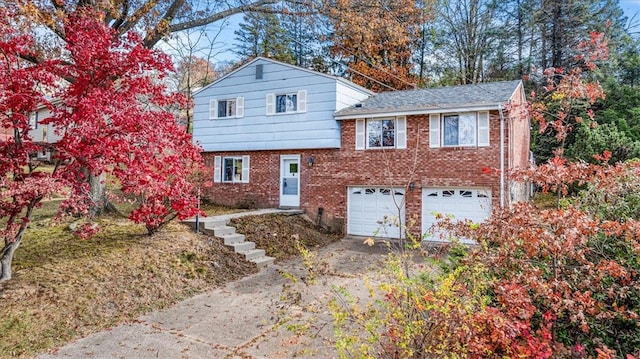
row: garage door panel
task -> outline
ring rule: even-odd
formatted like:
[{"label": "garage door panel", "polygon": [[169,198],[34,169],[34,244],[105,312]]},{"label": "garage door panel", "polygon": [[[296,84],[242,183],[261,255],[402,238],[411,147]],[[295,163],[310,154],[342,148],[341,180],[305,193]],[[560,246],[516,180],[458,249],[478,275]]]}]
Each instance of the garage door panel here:
[{"label": "garage door panel", "polygon": [[[399,215],[398,206],[401,206],[400,215],[401,220],[404,221],[404,190],[399,188],[393,189],[389,189],[373,187],[348,187],[347,224],[347,233],[355,235],[386,237],[399,237],[400,233],[399,227],[390,224],[393,219]],[[385,218],[389,219],[385,222]]]},{"label": "garage door panel", "polygon": [[[491,191],[487,189],[449,188],[424,188],[422,199],[422,230],[423,234],[428,233],[424,240],[433,240],[437,241],[442,240],[439,233],[433,233],[429,234],[431,226],[436,223],[436,217],[435,213],[441,213],[448,216],[453,216],[454,220],[463,220],[468,219],[475,222],[482,222],[491,214]],[[464,239],[460,239],[464,242],[471,242],[470,240]]]}]

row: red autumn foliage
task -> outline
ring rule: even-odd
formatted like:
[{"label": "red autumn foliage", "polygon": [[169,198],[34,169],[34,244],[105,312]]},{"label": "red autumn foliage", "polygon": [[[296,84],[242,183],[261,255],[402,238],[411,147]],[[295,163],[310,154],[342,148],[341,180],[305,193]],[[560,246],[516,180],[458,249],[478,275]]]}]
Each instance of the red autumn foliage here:
[{"label": "red autumn foliage", "polygon": [[[20,59],[31,53],[33,39],[27,34],[18,34],[10,25],[11,14],[3,10],[0,16],[0,31],[4,34],[0,43],[0,66],[3,73],[0,77],[0,125],[12,135],[0,141],[0,217],[9,219],[2,233],[4,241],[0,279],[9,279],[11,259],[29,222],[31,212],[45,198],[54,193],[66,193],[68,197],[61,207],[61,214],[86,214],[91,204],[88,176],[106,174],[106,179],[120,186],[119,196],[134,199],[137,206],[130,214],[130,219],[138,223],[144,223],[151,234],[173,218],[193,216],[198,212],[194,186],[188,175],[202,166],[199,151],[184,128],[178,125],[175,111],[188,103],[183,96],[169,93],[162,80],[172,68],[170,59],[161,52],[145,48],[139,35],[133,32],[120,36],[106,26],[93,14],[80,12],[70,17],[64,25],[66,40],[66,56],[64,60],[27,63]],[[52,116],[39,124],[52,126],[61,139],[53,144],[55,168],[51,173],[39,170],[30,155],[42,149],[42,143],[34,142],[30,135],[29,115],[37,110],[39,105],[52,109]],[[88,223],[77,228],[77,234],[84,239],[99,230],[94,224]],[[55,106],[41,93],[47,89],[57,100]],[[69,81],[64,86],[62,79]]]},{"label": "red autumn foliage", "polygon": [[[532,203],[519,203],[510,208],[496,208],[489,219],[479,226],[445,221],[442,225],[458,236],[474,239],[481,245],[467,256],[465,265],[489,268],[485,277],[491,288],[491,302],[474,316],[473,328],[477,329],[468,351],[480,357],[607,358],[625,355],[630,359],[639,354],[640,340],[640,256],[640,216],[636,209],[640,187],[640,162],[609,164],[611,151],[595,157],[602,162],[596,165],[582,162],[568,162],[559,151],[548,163],[512,174],[514,180],[534,183],[543,193],[552,192],[563,198],[556,208],[538,208]],[[534,102],[529,108],[542,131],[548,126],[553,127],[558,140],[563,141],[576,119],[570,116],[574,107],[592,104],[603,94],[599,84],[585,81],[584,69],[593,70],[597,61],[607,55],[601,34],[591,34],[590,40],[578,49],[585,52],[578,57],[582,66],[566,72],[560,69],[546,70],[547,82],[545,98],[556,101],[556,112],[550,114],[546,103]]]}]

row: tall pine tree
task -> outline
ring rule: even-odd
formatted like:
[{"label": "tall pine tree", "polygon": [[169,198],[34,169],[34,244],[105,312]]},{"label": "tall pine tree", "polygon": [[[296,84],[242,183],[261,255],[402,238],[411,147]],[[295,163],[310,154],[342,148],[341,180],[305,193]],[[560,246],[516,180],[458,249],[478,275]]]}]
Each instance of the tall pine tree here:
[{"label": "tall pine tree", "polygon": [[280,61],[294,64],[294,57],[289,47],[290,43],[285,31],[281,26],[277,15],[272,12],[262,12],[260,13],[249,13],[243,16],[243,21],[235,32],[237,44],[235,52],[244,59],[260,56],[271,58]]}]

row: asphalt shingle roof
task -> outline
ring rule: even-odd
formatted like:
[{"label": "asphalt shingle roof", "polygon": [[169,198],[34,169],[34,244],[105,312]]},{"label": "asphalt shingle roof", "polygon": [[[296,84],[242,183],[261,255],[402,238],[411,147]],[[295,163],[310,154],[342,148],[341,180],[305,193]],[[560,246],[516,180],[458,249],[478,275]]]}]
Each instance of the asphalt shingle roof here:
[{"label": "asphalt shingle roof", "polygon": [[357,104],[336,112],[336,117],[341,117],[395,112],[443,109],[441,110],[450,110],[468,107],[495,106],[507,103],[513,95],[521,80],[474,84],[426,89],[386,92],[377,94]]}]

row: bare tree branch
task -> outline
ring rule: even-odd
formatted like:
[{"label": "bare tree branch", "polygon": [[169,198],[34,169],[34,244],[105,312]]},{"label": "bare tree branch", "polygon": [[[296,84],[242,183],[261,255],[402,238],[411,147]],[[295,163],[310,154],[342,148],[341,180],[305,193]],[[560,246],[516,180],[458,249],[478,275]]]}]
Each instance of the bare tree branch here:
[{"label": "bare tree branch", "polygon": [[[168,31],[169,33],[180,31],[205,25],[218,21],[239,13],[254,11],[264,11],[264,6],[274,4],[278,2],[278,0],[259,0],[248,4],[229,8],[229,9],[217,12],[209,16],[189,21],[170,25]],[[155,31],[145,39],[145,46],[151,47],[155,45],[165,34],[157,31]]]}]

